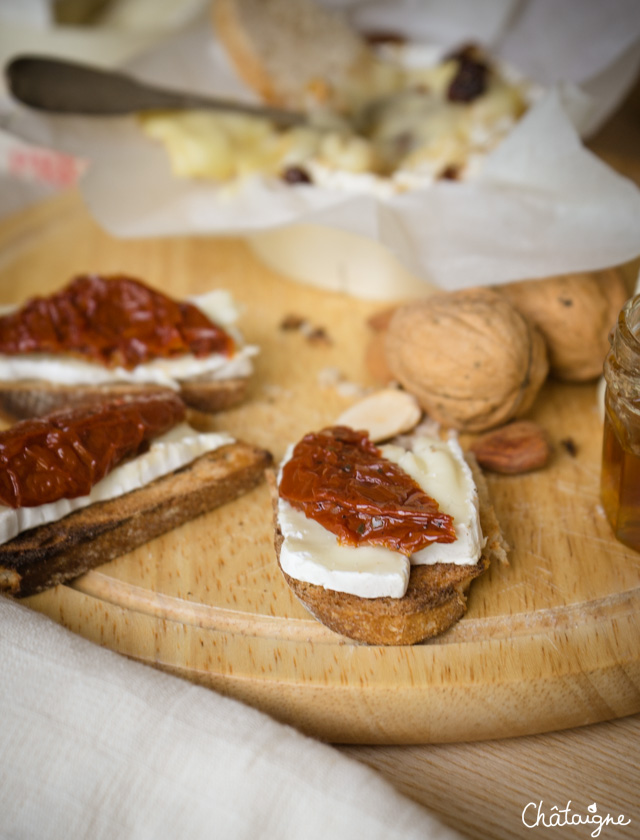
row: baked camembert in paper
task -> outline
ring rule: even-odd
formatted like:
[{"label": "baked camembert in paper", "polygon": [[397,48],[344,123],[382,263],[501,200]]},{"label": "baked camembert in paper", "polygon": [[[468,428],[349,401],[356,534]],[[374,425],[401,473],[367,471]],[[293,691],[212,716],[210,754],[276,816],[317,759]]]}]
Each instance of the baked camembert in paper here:
[{"label": "baked camembert in paper", "polygon": [[291,183],[310,183],[336,190],[373,192],[385,195],[423,187],[439,179],[463,179],[471,176],[481,165],[483,158],[504,138],[528,107],[532,94],[531,87],[507,73],[478,48],[468,46],[446,56],[432,48],[405,45],[388,47],[370,77],[370,86],[363,85],[347,102],[348,111],[339,113],[310,99],[310,125],[278,130],[265,119],[234,114],[199,111],[150,113],[139,117],[147,135],[165,145],[175,174],[181,177],[206,178],[223,183],[250,175],[282,178]]}]

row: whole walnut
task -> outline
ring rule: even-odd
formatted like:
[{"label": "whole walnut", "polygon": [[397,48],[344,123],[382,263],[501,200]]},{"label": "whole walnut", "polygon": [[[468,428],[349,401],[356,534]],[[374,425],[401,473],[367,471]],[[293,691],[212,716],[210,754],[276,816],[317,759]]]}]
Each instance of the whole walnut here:
[{"label": "whole walnut", "polygon": [[609,347],[608,336],[628,295],[624,281],[618,270],[611,269],[598,272],[584,273],[509,283],[495,288],[501,293],[541,331],[547,345],[551,374],[561,380],[579,382],[596,378],[602,374],[603,363]]},{"label": "whole walnut", "polygon": [[446,426],[465,431],[483,431],[525,414],[531,406],[548,373],[546,347],[540,334],[499,292],[483,287],[435,295],[398,307],[386,332],[386,360],[392,374],[404,388],[414,394],[429,416]]}]

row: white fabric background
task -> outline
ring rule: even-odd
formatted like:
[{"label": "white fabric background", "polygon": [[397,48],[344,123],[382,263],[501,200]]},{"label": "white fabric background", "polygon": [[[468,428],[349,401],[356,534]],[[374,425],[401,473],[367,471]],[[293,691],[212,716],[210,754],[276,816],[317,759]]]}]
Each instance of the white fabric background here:
[{"label": "white fabric background", "polygon": [[459,840],[461,835],[438,822],[427,811],[399,794],[372,770],[242,704],[99,647],[16,602],[0,596],[0,836],[5,840],[108,840],[228,838],[259,838],[321,840],[364,837],[368,840]]}]

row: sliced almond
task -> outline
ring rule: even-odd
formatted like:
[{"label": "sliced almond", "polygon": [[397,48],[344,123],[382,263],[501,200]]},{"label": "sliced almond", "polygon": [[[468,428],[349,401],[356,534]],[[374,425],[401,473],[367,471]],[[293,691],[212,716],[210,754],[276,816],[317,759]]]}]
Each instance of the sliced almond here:
[{"label": "sliced almond", "polygon": [[407,392],[398,389],[388,388],[376,392],[360,400],[340,415],[336,422],[339,425],[344,425],[359,430],[366,430],[373,441],[378,442],[387,440],[399,434],[410,431],[417,425],[421,418],[422,412],[415,397]]}]

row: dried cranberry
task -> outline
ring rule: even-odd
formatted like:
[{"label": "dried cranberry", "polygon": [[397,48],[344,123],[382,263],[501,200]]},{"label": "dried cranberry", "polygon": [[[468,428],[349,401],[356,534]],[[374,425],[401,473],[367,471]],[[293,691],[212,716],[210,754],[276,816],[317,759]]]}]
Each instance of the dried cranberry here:
[{"label": "dried cranberry", "polygon": [[458,166],[451,164],[445,167],[440,173],[439,178],[445,180],[458,180],[460,176],[460,172]]},{"label": "dried cranberry", "polygon": [[407,42],[406,36],[398,32],[381,30],[373,30],[364,33],[364,37],[368,44],[375,46],[387,44],[394,44],[401,45]]},{"label": "dried cranberry", "polygon": [[286,168],[282,175],[283,180],[287,183],[292,185],[301,184],[311,184],[312,180],[310,175],[304,168],[297,166],[291,166]]},{"label": "dried cranberry", "polygon": [[448,89],[448,99],[453,102],[471,102],[483,94],[487,86],[488,66],[484,62],[473,57],[465,51],[455,58],[458,62],[458,69]]}]

